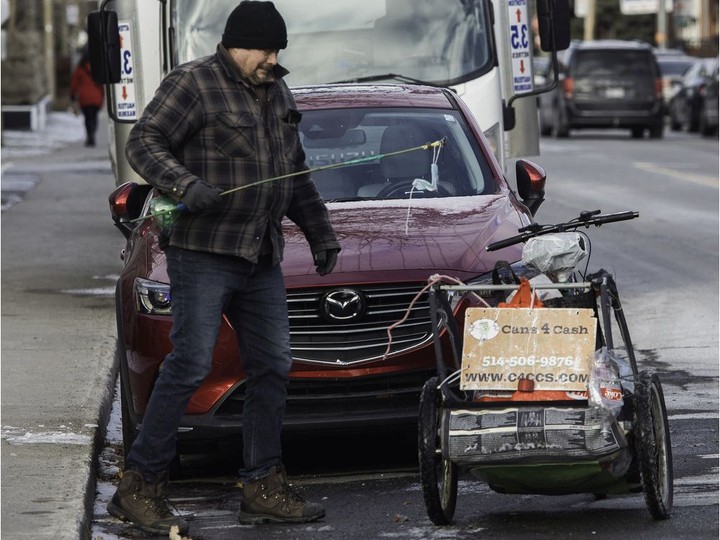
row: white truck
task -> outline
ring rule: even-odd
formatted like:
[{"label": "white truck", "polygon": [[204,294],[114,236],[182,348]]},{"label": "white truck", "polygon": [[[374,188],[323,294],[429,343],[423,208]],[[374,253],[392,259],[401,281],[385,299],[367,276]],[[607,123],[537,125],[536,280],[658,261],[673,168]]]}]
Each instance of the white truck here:
[{"label": "white truck", "polygon": [[[291,71],[286,80],[290,86],[339,82],[385,81],[414,82],[451,88],[462,97],[478,120],[504,169],[511,158],[539,155],[539,134],[535,94],[553,89],[557,79],[543,88],[534,88],[532,66],[534,43],[549,52],[556,67],[556,52],[569,46],[569,0],[362,0],[336,0],[325,2],[314,0],[275,0],[275,5],[287,23],[289,47],[280,53],[280,62]],[[100,0],[99,9],[87,18],[94,79],[107,85],[111,143],[110,150],[117,185],[128,181],[143,182],[125,161],[123,149],[128,132],[154,94],[162,78],[175,66],[215,51],[228,15],[240,0]]]}]

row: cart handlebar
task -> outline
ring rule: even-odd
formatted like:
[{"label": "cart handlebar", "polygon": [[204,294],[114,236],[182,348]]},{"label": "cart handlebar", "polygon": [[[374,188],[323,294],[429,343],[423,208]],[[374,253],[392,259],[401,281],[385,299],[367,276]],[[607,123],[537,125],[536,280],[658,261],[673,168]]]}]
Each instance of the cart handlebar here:
[{"label": "cart handlebar", "polygon": [[635,211],[624,211],[602,215],[601,210],[595,210],[593,211],[584,211],[577,217],[565,222],[557,224],[544,224],[533,223],[525,227],[518,229],[519,234],[490,244],[486,246],[486,251],[495,251],[527,240],[531,238],[557,232],[562,232],[573,231],[582,227],[588,228],[592,225],[599,226],[608,223],[633,219],[639,217],[639,212]]}]

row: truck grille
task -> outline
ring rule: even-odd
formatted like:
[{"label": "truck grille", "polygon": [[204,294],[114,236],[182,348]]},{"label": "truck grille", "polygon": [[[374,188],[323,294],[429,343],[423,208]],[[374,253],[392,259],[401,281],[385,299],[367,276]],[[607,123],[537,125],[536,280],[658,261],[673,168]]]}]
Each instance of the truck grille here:
[{"label": "truck grille", "polygon": [[[291,343],[294,358],[304,361],[343,365],[379,359],[385,354],[388,343],[387,329],[405,316],[410,304],[423,287],[418,284],[393,285],[321,289],[289,290],[288,297]],[[414,305],[407,318],[402,324],[393,329],[390,353],[395,354],[424,344],[432,339],[432,334],[427,293],[423,293]],[[340,312],[332,313],[333,304]]]}]

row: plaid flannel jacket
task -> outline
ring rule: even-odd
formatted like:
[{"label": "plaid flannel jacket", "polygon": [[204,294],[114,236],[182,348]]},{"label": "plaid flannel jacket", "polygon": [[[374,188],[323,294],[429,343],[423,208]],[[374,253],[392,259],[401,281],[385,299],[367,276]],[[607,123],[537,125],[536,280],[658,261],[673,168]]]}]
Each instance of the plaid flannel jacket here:
[{"label": "plaid flannel jacket", "polygon": [[[297,129],[301,117],[286,83],[281,79],[288,71],[278,65],[274,69],[275,80],[267,85],[267,101],[262,103],[250,84],[244,79],[223,46],[219,44],[216,54],[198,59],[177,67],[163,80],[156,93],[131,131],[125,149],[129,163],[146,181],[162,192],[180,200],[191,182],[202,181],[217,186],[224,191],[261,180],[308,169]],[[331,225],[328,212],[308,173],[240,190],[222,197],[223,207],[217,212],[195,214],[185,211],[167,232],[170,245],[188,249],[238,256],[253,262],[257,261],[266,233],[272,244],[272,257],[275,265],[282,260],[284,244],[281,223],[286,215],[302,229],[313,253],[325,249],[340,248]]]}]

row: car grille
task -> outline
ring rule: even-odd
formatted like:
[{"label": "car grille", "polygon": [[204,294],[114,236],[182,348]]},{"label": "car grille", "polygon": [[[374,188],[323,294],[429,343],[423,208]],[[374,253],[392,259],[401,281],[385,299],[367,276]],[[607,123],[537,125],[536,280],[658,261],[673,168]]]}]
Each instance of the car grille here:
[{"label": "car grille", "polygon": [[[420,393],[425,382],[437,372],[433,368],[409,372],[395,373],[366,377],[308,379],[290,379],[284,420],[287,427],[296,424],[308,426],[312,424],[325,425],[329,422],[343,423],[352,420],[356,422],[376,422],[380,419],[391,420],[416,419]],[[214,414],[217,419],[224,421],[241,421],[245,398],[245,385],[241,384],[225,399]]]},{"label": "car grille", "polygon": [[[295,359],[309,362],[345,365],[379,359],[385,354],[388,344],[388,327],[403,319],[411,303],[422,289],[421,283],[379,286],[294,290],[288,291],[288,300],[292,351]],[[427,293],[425,291],[414,304],[405,321],[393,329],[390,353],[395,354],[424,344],[432,339],[432,334]],[[357,317],[344,320],[334,320],[327,313],[323,313],[323,304],[327,305],[327,297],[344,291],[351,295],[357,295],[362,299],[354,307],[364,303],[364,308]],[[352,305],[348,312],[353,314]]]}]

